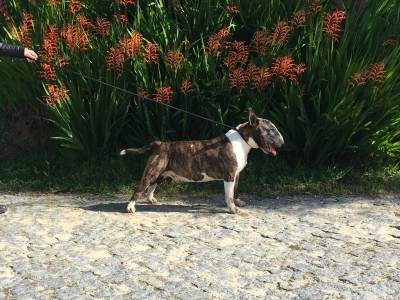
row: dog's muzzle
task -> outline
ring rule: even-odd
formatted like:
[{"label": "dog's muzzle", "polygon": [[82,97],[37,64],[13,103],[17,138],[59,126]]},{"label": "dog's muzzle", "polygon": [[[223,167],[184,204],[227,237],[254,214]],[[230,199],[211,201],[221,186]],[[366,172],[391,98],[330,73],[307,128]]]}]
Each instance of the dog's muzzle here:
[{"label": "dog's muzzle", "polygon": [[277,154],[277,150],[269,143],[262,143],[260,146],[261,150],[266,154],[272,154],[274,156],[278,155]]}]

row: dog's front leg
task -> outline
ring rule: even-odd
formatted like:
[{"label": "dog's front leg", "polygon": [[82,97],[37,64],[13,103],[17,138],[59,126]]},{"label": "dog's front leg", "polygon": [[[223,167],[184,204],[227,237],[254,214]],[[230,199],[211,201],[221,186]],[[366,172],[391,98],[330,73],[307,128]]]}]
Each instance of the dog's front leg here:
[{"label": "dog's front leg", "polygon": [[234,199],[234,192],[235,182],[233,181],[224,181],[225,199],[225,200],[230,212],[234,214],[238,212],[238,208],[235,206]]},{"label": "dog's front leg", "polygon": [[238,192],[239,172],[235,177],[234,195],[234,204],[239,207],[242,207],[246,205],[246,202],[243,201],[239,199]]}]

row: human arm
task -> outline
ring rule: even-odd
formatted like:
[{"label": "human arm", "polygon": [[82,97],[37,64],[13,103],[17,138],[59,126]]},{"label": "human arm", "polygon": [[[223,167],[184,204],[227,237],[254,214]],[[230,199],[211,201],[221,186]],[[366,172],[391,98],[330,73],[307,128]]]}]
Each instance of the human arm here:
[{"label": "human arm", "polygon": [[8,44],[0,43],[0,56],[6,56],[11,57],[24,58],[25,56],[24,54],[25,48],[21,46],[16,45],[12,45]]},{"label": "human arm", "polygon": [[0,56],[4,56],[20,58],[26,58],[30,61],[34,61],[38,59],[38,55],[32,50],[24,47],[22,46],[0,43]]}]

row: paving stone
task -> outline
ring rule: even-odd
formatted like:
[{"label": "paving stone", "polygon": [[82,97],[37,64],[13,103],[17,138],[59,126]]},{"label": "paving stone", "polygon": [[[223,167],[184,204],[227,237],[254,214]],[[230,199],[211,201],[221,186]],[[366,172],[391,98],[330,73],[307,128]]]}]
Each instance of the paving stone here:
[{"label": "paving stone", "polygon": [[55,294],[57,298],[62,299],[70,299],[78,297],[81,295],[83,296],[81,290],[75,287],[65,287],[55,291]]},{"label": "paving stone", "polygon": [[[255,200],[250,196],[241,197],[250,203],[239,215],[226,214],[222,196],[216,196],[214,202],[190,197],[162,199],[156,207],[141,202],[134,216],[120,212],[126,204],[127,196],[89,195],[14,195],[0,194],[0,203],[10,204],[9,212],[0,216],[0,299],[242,299],[399,299],[400,284],[399,219],[392,211],[400,211],[400,195],[382,196],[377,200],[364,197],[284,197]],[[177,209],[170,209],[177,204]]]}]

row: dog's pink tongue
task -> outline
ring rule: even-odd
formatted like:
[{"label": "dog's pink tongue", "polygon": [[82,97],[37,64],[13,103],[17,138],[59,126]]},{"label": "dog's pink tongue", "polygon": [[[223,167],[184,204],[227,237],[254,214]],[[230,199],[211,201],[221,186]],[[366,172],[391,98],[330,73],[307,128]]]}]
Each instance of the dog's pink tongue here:
[{"label": "dog's pink tongue", "polygon": [[263,148],[265,153],[269,153],[273,155],[274,156],[278,155],[277,154],[277,152],[271,144],[267,143],[261,148]]}]

